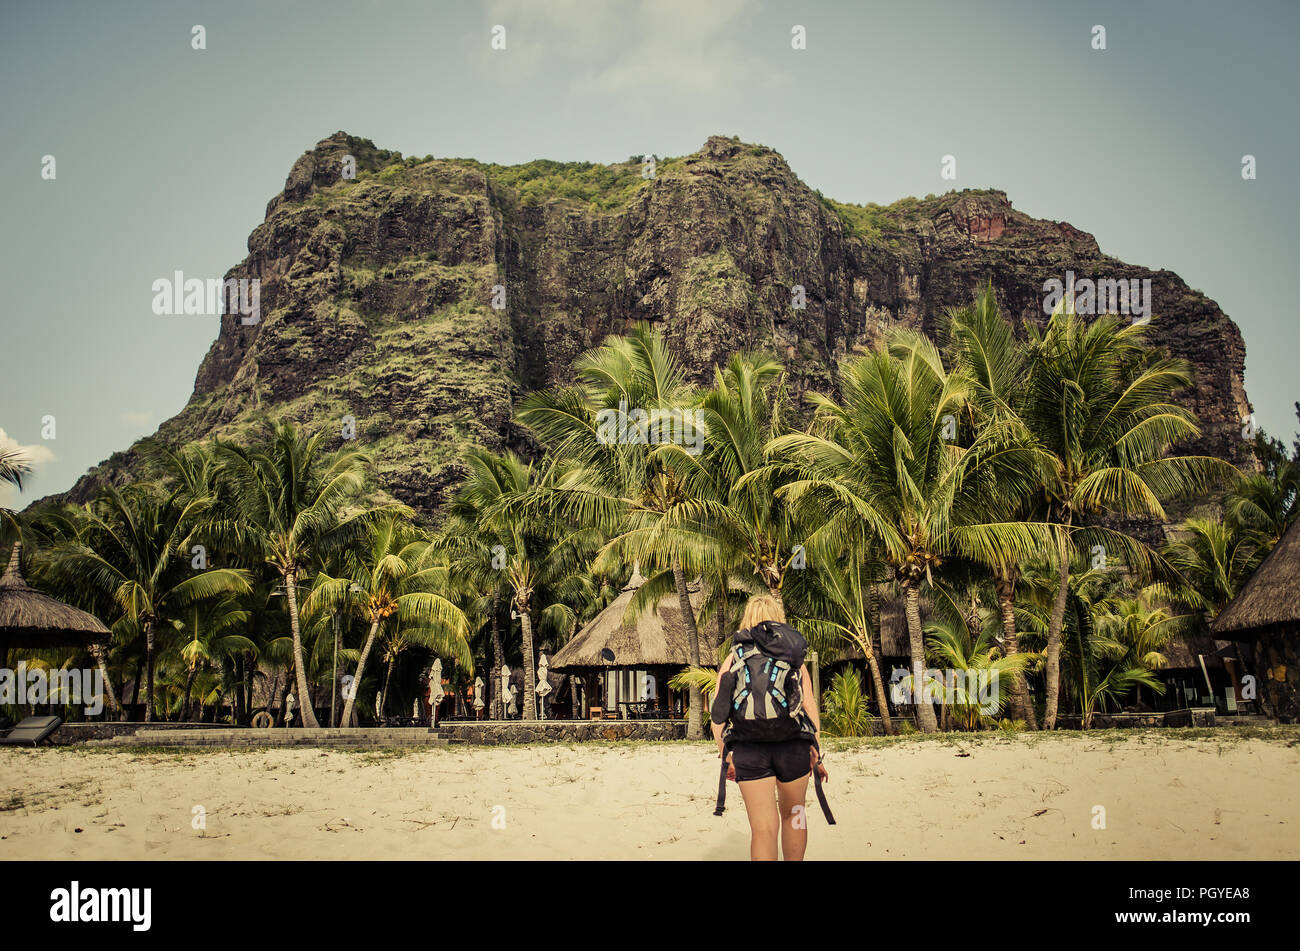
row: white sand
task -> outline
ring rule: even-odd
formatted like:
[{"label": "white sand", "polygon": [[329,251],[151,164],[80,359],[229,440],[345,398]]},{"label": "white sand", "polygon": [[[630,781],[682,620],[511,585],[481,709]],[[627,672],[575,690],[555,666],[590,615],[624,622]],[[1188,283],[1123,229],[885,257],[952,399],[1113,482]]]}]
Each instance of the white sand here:
[{"label": "white sand", "polygon": [[[0,858],[144,858],[441,859],[446,858],[747,859],[748,828],[738,787],[730,783],[726,816],[712,816],[718,764],[710,744],[629,743],[515,748],[449,747],[386,755],[300,749],[184,753],[87,752],[75,749],[0,750]],[[810,859],[893,858],[958,859],[1010,858],[1229,859],[1293,858],[1300,853],[1300,728],[1282,729],[1281,739],[1240,739],[1221,729],[1186,739],[1158,731],[977,737],[944,742],[901,739],[885,746],[836,749],[828,743],[829,794],[839,825],[827,827],[809,791]],[[206,810],[206,829],[193,829],[194,806]],[[1106,829],[1094,829],[1094,806],[1104,806]]]}]

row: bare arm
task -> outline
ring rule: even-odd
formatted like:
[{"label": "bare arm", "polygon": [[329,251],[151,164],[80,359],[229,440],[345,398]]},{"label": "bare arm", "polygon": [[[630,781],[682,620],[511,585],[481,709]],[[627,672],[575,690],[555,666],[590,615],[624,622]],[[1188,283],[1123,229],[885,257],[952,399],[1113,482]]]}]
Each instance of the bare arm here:
[{"label": "bare arm", "polygon": [[[714,697],[716,697],[721,688],[721,680],[723,676],[732,666],[734,655],[729,653],[719,669],[715,684]],[[711,729],[721,757],[724,753],[723,734],[723,724],[716,723],[710,718]]]},{"label": "bare arm", "polygon": [[817,706],[810,675],[805,664],[801,669],[800,675],[801,681],[801,699],[802,708],[812,722],[819,742],[820,736],[820,715]]},{"label": "bare arm", "polygon": [[805,664],[801,670],[802,700],[802,706],[814,726],[815,734],[814,744],[810,748],[810,760],[812,767],[820,773],[823,781],[829,778],[825,767],[820,760],[820,714],[818,709],[810,675]]}]

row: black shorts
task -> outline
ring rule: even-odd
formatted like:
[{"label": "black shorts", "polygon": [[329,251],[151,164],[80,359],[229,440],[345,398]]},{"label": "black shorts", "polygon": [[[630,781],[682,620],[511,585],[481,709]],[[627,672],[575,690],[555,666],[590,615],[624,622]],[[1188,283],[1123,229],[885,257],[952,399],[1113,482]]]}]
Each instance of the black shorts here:
[{"label": "black shorts", "polygon": [[737,782],[756,780],[774,776],[779,782],[786,783],[800,779],[811,772],[810,759],[811,742],[803,738],[779,742],[737,743],[731,749]]}]

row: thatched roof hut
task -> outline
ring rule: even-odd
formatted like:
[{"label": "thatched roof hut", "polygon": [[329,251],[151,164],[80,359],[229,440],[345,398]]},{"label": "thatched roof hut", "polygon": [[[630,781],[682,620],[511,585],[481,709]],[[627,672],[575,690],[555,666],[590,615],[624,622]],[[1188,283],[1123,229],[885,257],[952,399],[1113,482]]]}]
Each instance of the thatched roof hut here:
[{"label": "thatched roof hut", "polygon": [[1255,630],[1273,625],[1300,624],[1300,521],[1293,523],[1233,600],[1212,623],[1211,629],[1218,636],[1245,640]]},{"label": "thatched roof hut", "polygon": [[1259,706],[1263,712],[1285,723],[1300,722],[1300,520],[1291,525],[1234,599],[1211,624],[1211,631],[1218,636],[1249,645],[1257,685]]},{"label": "thatched roof hut", "polygon": [[63,647],[86,647],[96,643],[105,643],[111,638],[108,628],[94,616],[50,597],[32,588],[26,583],[21,570],[21,543],[14,544],[8,563],[0,580],[0,663],[2,663],[9,647],[44,649]]},{"label": "thatched roof hut", "polygon": [[[686,667],[691,663],[689,641],[676,594],[663,598],[655,608],[644,612],[632,622],[625,619],[628,607],[636,591],[645,581],[635,569],[633,577],[615,600],[578,632],[549,659],[552,671],[606,668]],[[706,666],[716,666],[717,639],[712,624],[699,625],[701,663]],[[692,607],[698,613],[703,600],[702,585],[693,584],[687,587]]]},{"label": "thatched roof hut", "polygon": [[[682,714],[682,695],[669,687],[669,677],[692,663],[687,628],[676,592],[663,597],[656,606],[633,619],[626,618],[628,607],[644,580],[635,568],[631,579],[614,601],[579,631],[550,658],[550,670],[572,674],[582,683],[581,693],[593,716],[599,708],[605,717],[635,715],[674,716]],[[718,642],[713,624],[698,625],[701,665],[715,667]],[[702,584],[688,584],[688,598],[697,617],[704,597]]]},{"label": "thatched roof hut", "polygon": [[1167,659],[1166,670],[1190,669],[1198,669],[1202,658],[1208,666],[1221,666],[1224,657],[1236,657],[1236,643],[1230,640],[1214,639],[1202,633],[1181,635],[1171,638],[1161,652]]}]

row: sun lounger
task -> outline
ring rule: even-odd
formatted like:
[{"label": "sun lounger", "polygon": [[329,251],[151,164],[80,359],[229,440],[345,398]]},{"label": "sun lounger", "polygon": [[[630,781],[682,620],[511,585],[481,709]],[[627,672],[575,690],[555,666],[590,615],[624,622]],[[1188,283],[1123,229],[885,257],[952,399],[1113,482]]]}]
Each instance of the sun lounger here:
[{"label": "sun lounger", "polygon": [[61,718],[54,716],[26,717],[6,735],[0,739],[0,745],[37,745],[57,731],[63,722]]}]

